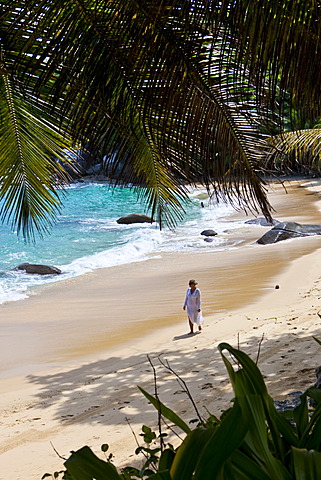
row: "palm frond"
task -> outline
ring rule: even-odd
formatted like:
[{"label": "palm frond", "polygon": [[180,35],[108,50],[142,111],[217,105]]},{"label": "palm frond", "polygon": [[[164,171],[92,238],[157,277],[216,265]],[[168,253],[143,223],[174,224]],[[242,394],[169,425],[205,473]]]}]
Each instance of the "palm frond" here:
[{"label": "palm frond", "polygon": [[17,1],[11,0],[11,24],[5,28],[16,79],[25,85],[25,94],[46,100],[44,105],[51,105],[62,126],[72,132],[74,139],[87,145],[94,154],[116,158],[116,164],[123,165],[122,180],[140,185],[154,216],[172,226],[180,219],[186,194],[184,184],[201,182],[211,195],[245,209],[260,210],[269,218],[271,210],[261,176],[266,170],[267,144],[264,138],[276,128],[268,124],[276,118],[272,108],[284,113],[284,103],[286,98],[291,108],[304,106],[310,118],[321,113],[321,98],[319,90],[321,72],[319,3],[314,0],[285,0],[281,2],[242,0],[235,2],[224,0],[187,1],[175,0],[169,3],[164,0],[76,0],[68,2],[61,0],[53,2],[29,0],[26,9]]},{"label": "palm frond", "polygon": [[67,138],[63,136],[51,125],[37,114],[37,110],[24,100],[19,91],[14,88],[7,74],[3,74],[0,78],[0,198],[2,199],[0,207],[0,219],[9,222],[26,240],[35,239],[35,232],[41,234],[46,231],[54,220],[60,204],[60,199],[56,188],[68,182],[68,176],[63,167],[58,161],[69,163],[63,154],[63,150],[69,145]]},{"label": "palm frond", "polygon": [[[172,2],[170,6],[162,0],[141,3],[134,1],[88,1],[66,2],[59,0],[55,2],[28,2],[29,9],[21,24],[32,26],[22,50],[21,72],[25,75],[27,68],[31,68],[33,62],[25,63],[33,52],[32,62],[37,58],[37,94],[41,94],[44,85],[51,85],[50,97],[59,108],[62,116],[70,118],[75,137],[84,141],[90,139],[91,148],[105,155],[121,152],[126,159],[127,181],[135,177],[149,190],[150,205],[157,209],[157,218],[165,217],[173,225],[175,215],[170,218],[168,207],[182,208],[180,199],[185,197],[183,184],[200,182],[208,187],[209,192],[239,206],[262,210],[268,217],[270,208],[259,175],[261,161],[264,155],[264,143],[258,139],[259,133],[242,112],[226,100],[218,88],[210,62],[210,45],[214,40],[212,31],[217,9],[212,2]],[[34,82],[34,76],[29,74],[29,86]],[[118,144],[111,142],[111,136],[118,139]],[[19,77],[19,63],[16,63],[16,72]]]},{"label": "palm frond", "polygon": [[267,158],[266,164],[266,168],[278,172],[285,171],[292,172],[296,172],[304,170],[309,171],[309,170],[319,172],[321,169],[321,129],[316,128],[314,129],[308,129],[285,133],[269,138],[268,142],[271,146],[271,150],[270,154]]},{"label": "palm frond", "polygon": [[321,79],[321,63],[320,51],[321,47],[320,2],[313,0],[286,0],[279,2],[248,0],[243,0],[236,2],[222,1],[217,24],[221,26],[225,36],[234,38],[234,49],[229,49],[230,55],[235,58],[239,66],[239,74],[245,74],[244,68],[247,68],[256,87],[256,99],[262,98],[262,87],[267,79],[269,84],[270,96],[273,103],[277,97],[284,100],[286,95],[290,95],[296,102],[297,106],[304,105],[314,117],[319,115],[321,105],[319,91]]}]

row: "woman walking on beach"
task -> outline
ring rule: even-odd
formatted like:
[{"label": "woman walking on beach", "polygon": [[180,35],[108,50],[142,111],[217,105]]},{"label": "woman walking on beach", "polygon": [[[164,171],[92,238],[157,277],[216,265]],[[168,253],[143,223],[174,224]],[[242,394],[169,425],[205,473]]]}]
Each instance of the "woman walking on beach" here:
[{"label": "woman walking on beach", "polygon": [[198,330],[200,331],[202,330],[201,323],[203,322],[203,318],[201,312],[201,300],[200,298],[201,294],[200,290],[196,287],[197,283],[193,278],[189,282],[189,287],[187,290],[185,300],[183,307],[183,310],[187,309],[187,313],[189,322],[190,330],[189,334],[193,334],[194,323],[198,326]]}]

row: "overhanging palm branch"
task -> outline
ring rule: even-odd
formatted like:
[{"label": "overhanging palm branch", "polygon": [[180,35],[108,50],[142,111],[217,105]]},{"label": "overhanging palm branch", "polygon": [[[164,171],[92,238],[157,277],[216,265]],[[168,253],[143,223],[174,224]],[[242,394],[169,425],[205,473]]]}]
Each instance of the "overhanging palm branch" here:
[{"label": "overhanging palm branch", "polygon": [[317,128],[312,129],[308,129],[291,132],[287,132],[270,138],[268,141],[272,147],[271,154],[267,157],[266,166],[267,170],[278,172],[283,171],[296,172],[299,168],[317,172],[321,170],[321,129]]},{"label": "overhanging palm branch", "polygon": [[23,9],[20,2],[10,1],[12,15],[17,18],[9,32],[10,41],[16,48],[15,73],[20,81],[27,83],[30,92],[53,103],[63,119],[69,118],[74,138],[90,145],[93,152],[112,157],[117,153],[119,161],[126,159],[123,180],[134,180],[145,188],[149,206],[157,217],[173,225],[179,216],[186,193],[184,184],[200,182],[206,186],[211,194],[240,206],[270,215],[270,207],[260,175],[264,171],[267,145],[263,135],[269,132],[268,121],[278,99],[282,113],[283,97],[300,96],[313,117],[320,111],[320,27],[318,1],[288,0],[280,2],[250,0],[230,1],[171,1],[105,0],[41,1],[29,0]]},{"label": "overhanging palm branch", "polygon": [[[18,21],[35,27],[22,51],[28,59],[31,45],[37,61],[37,94],[42,95],[43,86],[52,85],[50,93],[52,99],[59,107],[61,115],[70,117],[75,138],[90,143],[91,147],[102,154],[118,154],[118,158],[126,158],[127,182],[134,178],[146,188],[150,206],[159,219],[163,217],[167,223],[173,225],[182,207],[181,200],[186,197],[184,184],[200,182],[209,187],[209,192],[241,206],[255,209],[259,206],[265,215],[269,216],[269,206],[258,174],[260,162],[264,153],[255,129],[232,103],[227,103],[212,76],[209,29],[216,13],[203,4],[196,7],[188,2],[175,2],[169,7],[162,2],[110,1],[83,1],[67,2],[60,0],[53,2],[27,2],[31,15]],[[26,73],[26,65],[23,61],[21,71],[16,63],[16,74]],[[29,76],[29,87],[35,78]]]},{"label": "overhanging palm branch", "polygon": [[21,93],[10,79],[4,58],[3,51],[0,50],[2,68],[0,78],[0,196],[2,200],[0,206],[0,217],[2,221],[10,222],[25,239],[34,238],[35,231],[41,234],[49,228],[59,208],[60,200],[57,191],[58,187],[68,182],[68,176],[65,170],[58,161],[68,163],[67,154],[63,155],[63,151],[70,143],[67,138],[62,136],[55,127],[43,118],[43,105],[37,107],[24,99]]},{"label": "overhanging palm branch", "polygon": [[224,37],[228,36],[234,38],[234,49],[229,49],[229,53],[235,58],[239,68],[237,74],[244,74],[247,68],[256,85],[256,99],[260,100],[266,92],[265,80],[269,82],[270,99],[273,105],[276,99],[281,100],[280,108],[287,95],[290,101],[295,98],[296,107],[304,106],[314,118],[319,116],[320,110],[321,61],[320,56],[321,41],[320,10],[320,2],[316,0],[286,0],[279,2],[248,0],[242,0],[235,2],[223,0],[217,24],[222,26],[224,33]]}]

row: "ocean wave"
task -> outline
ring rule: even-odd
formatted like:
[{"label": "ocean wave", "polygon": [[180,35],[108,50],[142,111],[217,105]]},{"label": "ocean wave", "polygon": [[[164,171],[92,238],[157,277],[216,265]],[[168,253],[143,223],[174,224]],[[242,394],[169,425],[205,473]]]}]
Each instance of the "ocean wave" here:
[{"label": "ocean wave", "polygon": [[[79,184],[70,186],[70,195],[67,195],[59,220],[52,230],[51,235],[33,245],[28,245],[23,242],[19,242],[14,234],[4,227],[0,240],[0,262],[1,276],[0,303],[22,299],[29,295],[37,286],[57,282],[101,268],[106,268],[133,262],[144,261],[151,256],[158,256],[165,252],[178,252],[201,251],[230,248],[234,241],[226,241],[225,229],[232,232],[240,228],[239,222],[229,221],[234,210],[230,206],[223,204],[208,204],[205,189],[195,189],[190,192],[191,198],[184,221],[180,223],[174,231],[166,229],[160,231],[157,224],[145,224],[117,225],[117,218],[129,213],[143,211],[143,206],[138,204],[136,196],[130,189],[122,188],[115,191],[105,184]],[[62,275],[50,276],[30,275],[12,268],[24,262],[54,265],[62,270]],[[200,231],[210,228],[219,234],[212,238],[212,243],[206,243]]]}]

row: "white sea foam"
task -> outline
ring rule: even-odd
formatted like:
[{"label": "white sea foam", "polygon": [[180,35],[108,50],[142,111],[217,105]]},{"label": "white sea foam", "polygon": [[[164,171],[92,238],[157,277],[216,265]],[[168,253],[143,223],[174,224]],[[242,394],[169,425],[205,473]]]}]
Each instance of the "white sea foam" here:
[{"label": "white sea foam", "polygon": [[[99,268],[105,268],[145,260],[151,256],[160,256],[162,252],[208,250],[230,248],[233,242],[226,243],[226,236],[222,235],[227,229],[233,233],[234,229],[240,229],[242,224],[229,220],[233,208],[224,204],[210,206],[203,191],[197,189],[191,192],[192,203],[188,205],[186,219],[173,231],[165,229],[161,232],[155,224],[118,225],[116,219],[128,212],[142,211],[132,193],[123,189],[112,195],[107,185],[79,185],[70,187],[71,194],[57,224],[49,237],[33,246],[29,246],[17,241],[16,236],[5,231],[0,238],[0,297],[0,303],[19,300],[29,295],[35,287],[81,275]],[[16,265],[23,262],[48,264],[58,266],[64,274],[52,276],[29,275],[21,271],[12,270]],[[212,243],[206,243],[200,231],[211,228],[219,234],[212,238]],[[204,208],[200,205],[202,200]]]}]

